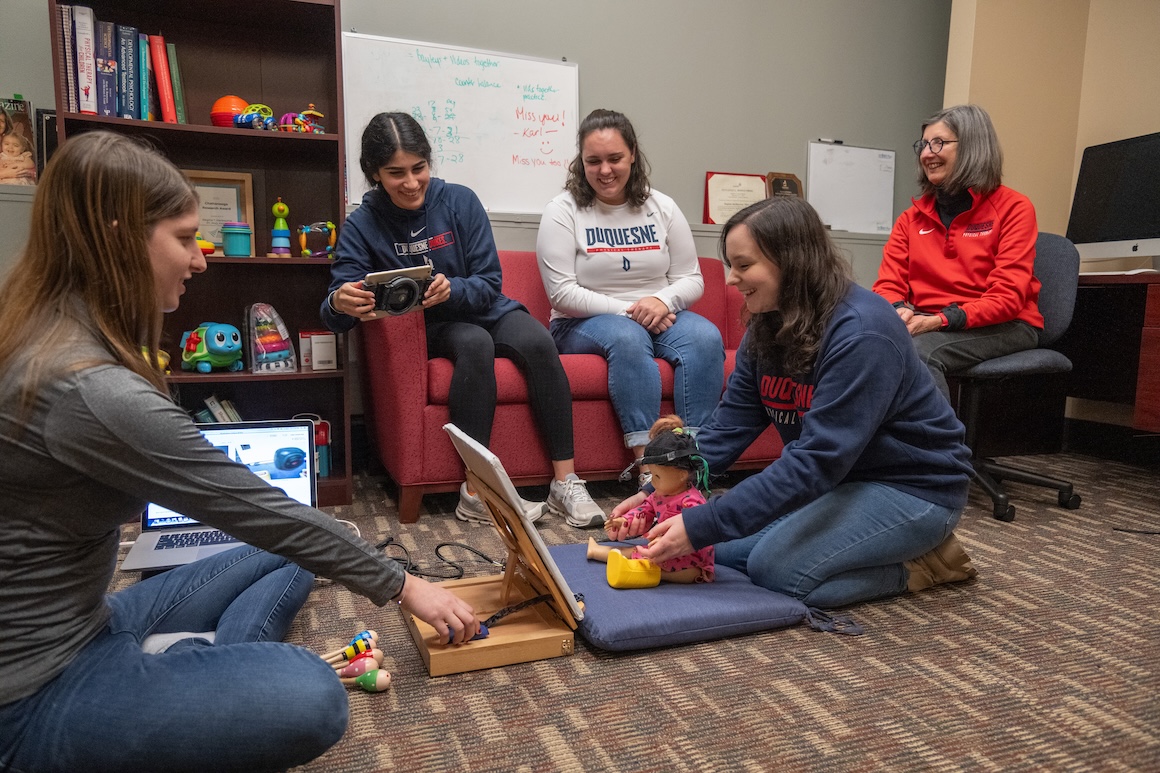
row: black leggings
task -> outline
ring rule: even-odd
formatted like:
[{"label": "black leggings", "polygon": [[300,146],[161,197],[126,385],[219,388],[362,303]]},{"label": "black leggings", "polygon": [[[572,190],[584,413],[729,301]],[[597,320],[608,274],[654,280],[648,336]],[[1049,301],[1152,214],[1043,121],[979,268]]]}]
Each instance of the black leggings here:
[{"label": "black leggings", "polygon": [[468,435],[485,446],[489,445],[497,398],[494,362],[496,355],[512,360],[526,378],[532,409],[553,461],[571,460],[574,455],[571,395],[569,385],[554,341],[547,329],[527,312],[521,309],[504,314],[490,329],[472,322],[442,322],[433,324],[427,328],[428,351],[431,357],[446,357],[455,364],[448,397],[451,421]]}]

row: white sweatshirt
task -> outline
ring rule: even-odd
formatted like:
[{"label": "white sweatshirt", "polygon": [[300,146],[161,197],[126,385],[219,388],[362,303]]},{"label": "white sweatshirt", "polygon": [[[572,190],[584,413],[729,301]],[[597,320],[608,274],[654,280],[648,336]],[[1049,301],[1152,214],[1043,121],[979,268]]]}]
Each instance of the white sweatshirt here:
[{"label": "white sweatshirt", "polygon": [[624,314],[630,305],[646,296],[656,296],[673,312],[684,310],[700,298],[704,287],[692,233],[686,218],[671,198],[653,189],[645,204],[635,209],[626,204],[611,207],[596,200],[591,207],[579,208],[569,192],[560,193],[545,207],[536,241],[539,269],[552,307],[552,319],[589,317],[601,314]]}]

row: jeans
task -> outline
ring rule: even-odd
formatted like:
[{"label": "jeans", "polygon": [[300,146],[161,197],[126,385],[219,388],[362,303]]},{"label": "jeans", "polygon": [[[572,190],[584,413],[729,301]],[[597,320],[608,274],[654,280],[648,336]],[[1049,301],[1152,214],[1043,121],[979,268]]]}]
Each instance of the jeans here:
[{"label": "jeans", "polygon": [[473,439],[485,446],[489,446],[497,399],[494,362],[497,355],[512,360],[525,376],[532,410],[552,461],[571,460],[574,456],[571,394],[568,380],[554,343],[541,323],[521,309],[504,314],[490,329],[470,322],[444,322],[431,325],[427,332],[429,356],[450,358],[455,364],[448,398],[451,421]]},{"label": "jeans", "polygon": [[[102,771],[109,770],[176,771],[283,770],[316,758],[343,736],[348,720],[348,696],[332,668],[316,654],[280,641],[311,589],[314,576],[286,560],[246,545],[150,578],[108,597],[111,615],[107,629],[83,647],[70,665],[33,695],[0,707],[0,769],[20,771]],[[141,641],[152,633],[217,631],[213,645],[202,639],[182,639],[160,655],[142,652]]]},{"label": "jeans", "polygon": [[807,505],[779,519],[751,536],[715,545],[717,563],[744,571],[756,585],[799,599],[811,606],[831,608],[900,594],[906,590],[908,574],[902,562],[919,557],[937,546],[952,532],[963,510],[936,505],[882,483],[845,483]]},{"label": "jeans", "polygon": [[660,416],[661,380],[654,356],[667,361],[674,367],[674,402],[676,412],[689,428],[698,428],[708,419],[720,400],[724,381],[724,349],[719,330],[713,323],[690,311],[680,311],[672,327],[656,336],[628,317],[615,315],[600,315],[586,318],[553,320],[550,330],[561,353],[599,354],[608,360],[609,395],[622,427],[626,448],[648,444],[648,431]]},{"label": "jeans", "polygon": [[920,334],[913,339],[920,358],[929,369],[939,390],[950,400],[946,373],[962,370],[983,361],[1005,355],[1038,347],[1038,330],[1019,320],[990,326],[952,331],[934,331]]}]

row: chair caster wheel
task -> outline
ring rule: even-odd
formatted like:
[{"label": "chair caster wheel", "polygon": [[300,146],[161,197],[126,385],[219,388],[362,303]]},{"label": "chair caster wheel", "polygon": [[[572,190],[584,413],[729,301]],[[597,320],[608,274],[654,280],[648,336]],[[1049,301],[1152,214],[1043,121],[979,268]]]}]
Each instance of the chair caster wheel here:
[{"label": "chair caster wheel", "polygon": [[1005,505],[1000,505],[996,504],[994,508],[993,513],[993,517],[999,521],[1010,522],[1014,520],[1015,516],[1015,507],[1009,504]]},{"label": "chair caster wheel", "polygon": [[1081,498],[1078,494],[1070,493],[1066,494],[1061,492],[1058,496],[1059,505],[1064,508],[1073,510],[1079,508],[1081,504]]}]

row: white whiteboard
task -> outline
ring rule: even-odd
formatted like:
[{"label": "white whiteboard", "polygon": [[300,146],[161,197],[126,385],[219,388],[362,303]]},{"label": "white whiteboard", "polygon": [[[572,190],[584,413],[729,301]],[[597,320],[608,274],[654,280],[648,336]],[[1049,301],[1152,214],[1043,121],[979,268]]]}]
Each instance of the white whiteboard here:
[{"label": "white whiteboard", "polygon": [[373,116],[381,112],[405,111],[422,123],[433,148],[434,175],[472,188],[490,212],[541,213],[546,203],[563,189],[567,167],[575,155],[579,100],[578,68],[575,64],[482,51],[460,47],[343,32],[342,47],[347,167],[348,203],[357,205],[368,188],[359,164],[362,131]]},{"label": "white whiteboard", "polygon": [[895,161],[895,151],[818,142],[809,142],[806,190],[807,200],[818,212],[824,222],[834,230],[878,234],[889,234],[893,225],[893,212]]}]

